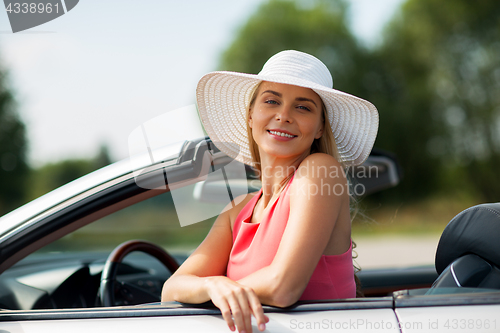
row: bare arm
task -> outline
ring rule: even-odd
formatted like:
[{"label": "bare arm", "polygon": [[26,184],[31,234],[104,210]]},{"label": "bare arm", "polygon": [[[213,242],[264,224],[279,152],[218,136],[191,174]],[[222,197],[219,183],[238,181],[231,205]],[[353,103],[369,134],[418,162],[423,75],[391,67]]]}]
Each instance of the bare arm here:
[{"label": "bare arm", "polygon": [[[265,324],[269,319],[265,316],[259,299],[251,288],[240,284],[225,277],[229,256],[232,246],[231,218],[235,217],[241,208],[227,211],[219,216],[205,239],[195,251],[165,283],[162,292],[162,301],[177,301],[187,303],[201,303],[211,300],[221,311],[223,317],[232,331],[236,328],[240,331],[252,332],[251,323],[251,314],[255,317],[260,330],[265,330]],[[245,200],[242,205],[246,204]]]},{"label": "bare arm", "polygon": [[[331,242],[334,230],[342,235],[335,235],[339,241],[336,247],[343,247],[341,253],[348,248],[350,241],[349,199],[347,189],[347,180],[341,171],[334,177],[330,172],[332,167],[341,170],[341,166],[333,157],[323,154],[309,155],[302,163],[290,187],[290,216],[276,255],[271,265],[267,266],[240,280],[238,282],[251,288],[255,291],[262,303],[283,307],[293,304],[299,299],[308,283],[320,258]],[[326,175],[318,172],[320,166],[327,166],[329,171]]]},{"label": "bare arm", "polygon": [[[305,162],[315,162],[315,166],[324,165],[340,168],[340,164],[331,157],[323,154],[314,154],[304,160],[290,188],[290,217],[279,247],[272,264],[236,282],[224,276],[232,244],[231,219],[229,214],[221,214],[207,237],[200,246],[169,280],[165,283],[162,296],[163,301],[172,300],[189,303],[199,303],[211,300],[219,307],[230,329],[234,329],[234,322],[239,331],[245,328],[246,332],[251,332],[250,318],[251,314],[255,316],[260,329],[268,320],[263,313],[261,303],[283,307],[290,305],[298,300],[306,286],[321,256],[327,247],[339,216],[348,209],[347,183],[345,177],[326,177],[314,176]],[[318,191],[325,183],[332,188],[340,186],[344,188],[344,192],[341,196],[334,195],[332,191]],[[350,224],[344,230],[346,243],[350,241]]]},{"label": "bare arm", "polygon": [[202,303],[210,300],[205,285],[207,281],[206,277],[215,276],[221,276],[225,275],[228,259],[232,244],[232,237],[229,222],[228,214],[222,213],[215,222],[206,238],[200,245],[179,268],[165,283],[162,292],[162,301],[178,301],[188,303]]}]

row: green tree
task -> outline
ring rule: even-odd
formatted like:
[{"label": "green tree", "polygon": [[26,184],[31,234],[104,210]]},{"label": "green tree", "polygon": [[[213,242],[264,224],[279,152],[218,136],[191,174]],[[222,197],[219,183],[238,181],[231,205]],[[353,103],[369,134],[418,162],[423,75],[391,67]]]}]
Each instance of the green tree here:
[{"label": "green tree", "polygon": [[299,2],[301,1],[271,0],[261,5],[258,9],[240,29],[230,47],[223,53],[219,69],[252,73],[258,73],[267,59],[277,52],[288,49],[294,49],[313,54],[325,63],[332,73],[335,87],[355,94],[359,90],[355,80],[359,80],[357,67],[364,59],[365,53],[347,27],[347,22],[346,18],[347,6],[344,1],[340,0]]},{"label": "green tree", "polygon": [[0,216],[25,202],[28,175],[30,171],[27,162],[26,152],[28,146],[26,136],[26,129],[17,112],[17,106],[13,96],[12,90],[8,84],[6,71],[0,68]]},{"label": "green tree", "polygon": [[108,165],[112,163],[112,161],[109,154],[109,149],[107,145],[103,144],[100,147],[98,152],[96,156],[94,157],[93,162],[94,168],[97,169]]},{"label": "green tree", "polygon": [[385,42],[376,55],[377,62],[372,75],[380,88],[371,89],[370,98],[381,110],[381,124],[378,145],[396,152],[404,164],[406,178],[403,188],[406,194],[427,194],[441,186],[441,190],[472,189],[485,200],[498,200],[500,196],[500,174],[496,171],[500,163],[500,85],[500,2],[494,0],[474,2],[463,0],[409,0],[385,31]]},{"label": "green tree", "polygon": [[347,27],[346,20],[347,7],[345,1],[304,1],[270,0],[260,6],[239,31],[234,41],[222,55],[220,69],[256,73],[270,56],[284,49],[295,49],[314,54],[328,66],[333,75],[336,88],[369,100],[376,105],[380,113],[380,126],[376,146],[395,153],[402,165],[405,176],[399,187],[379,195],[399,200],[409,200],[427,196],[438,191],[448,192],[459,190],[480,196],[485,200],[497,200],[500,196],[500,174],[496,171],[500,163],[500,56],[500,2],[493,0],[474,2],[463,0],[407,0],[384,32],[384,42],[376,49],[366,50],[360,46]]},{"label": "green tree", "polygon": [[[349,30],[347,22],[348,5],[343,0],[325,1],[309,1],[306,6],[304,1],[271,0],[261,5],[258,9],[241,28],[236,35],[234,40],[227,50],[222,54],[220,69],[251,73],[258,73],[267,59],[274,54],[284,49],[294,49],[313,54],[326,64],[333,76],[335,88],[369,100],[376,98],[381,104],[373,103],[379,108],[381,115],[385,112],[384,107],[391,102],[386,95],[388,90],[393,88],[386,81],[390,81],[384,69],[387,62],[370,50],[366,50]],[[381,141],[383,147],[399,154],[403,149],[403,158],[407,157],[405,144],[401,150],[395,144],[399,140],[395,132],[386,124],[388,139]],[[390,91],[392,95],[398,91]]]},{"label": "green tree", "polygon": [[108,147],[102,144],[94,158],[86,159],[69,159],[53,163],[48,163],[37,169],[33,170],[30,184],[31,184],[29,193],[30,199],[34,199],[46,193],[89,173],[111,163],[108,151]]}]

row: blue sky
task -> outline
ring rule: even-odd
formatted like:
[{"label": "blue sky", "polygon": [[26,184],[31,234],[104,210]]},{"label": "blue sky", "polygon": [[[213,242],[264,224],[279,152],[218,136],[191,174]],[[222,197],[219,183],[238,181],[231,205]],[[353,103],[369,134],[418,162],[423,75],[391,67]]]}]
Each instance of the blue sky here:
[{"label": "blue sky", "polygon": [[[21,116],[27,127],[30,145],[29,158],[34,165],[70,158],[93,156],[100,144],[105,143],[110,147],[113,160],[128,157],[127,139],[129,134],[142,123],[167,111],[194,103],[194,92],[198,79],[204,74],[215,69],[220,54],[231,42],[237,30],[256,9],[263,0],[168,0],[158,1],[106,0],[81,0],[73,10],[55,20],[23,32],[12,34],[6,12],[0,9],[0,55],[3,66],[8,69],[11,84],[15,90]],[[381,29],[403,0],[350,0],[351,28],[362,40],[372,44],[378,42]]]}]

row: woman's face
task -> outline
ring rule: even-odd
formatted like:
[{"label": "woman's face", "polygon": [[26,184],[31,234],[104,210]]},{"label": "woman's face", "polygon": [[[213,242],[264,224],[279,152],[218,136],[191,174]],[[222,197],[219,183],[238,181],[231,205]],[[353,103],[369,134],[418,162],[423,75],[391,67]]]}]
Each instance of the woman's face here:
[{"label": "woman's face", "polygon": [[279,158],[294,158],[308,155],[314,139],[320,138],[323,132],[322,102],[319,96],[311,89],[291,85],[268,82],[262,82],[256,94],[256,99],[250,110],[249,125],[252,129],[252,135],[259,148],[261,160],[264,154]]}]

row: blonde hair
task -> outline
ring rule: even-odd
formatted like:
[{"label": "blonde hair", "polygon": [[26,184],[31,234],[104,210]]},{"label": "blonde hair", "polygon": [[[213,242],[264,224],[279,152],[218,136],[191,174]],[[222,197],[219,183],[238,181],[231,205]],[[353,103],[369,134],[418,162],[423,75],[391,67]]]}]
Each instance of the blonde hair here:
[{"label": "blonde hair", "polygon": [[[310,153],[324,153],[333,156],[342,166],[344,170],[346,170],[346,166],[339,154],[331,126],[326,113],[326,107],[322,99],[320,97],[321,103],[322,115],[322,119],[324,127],[323,133],[321,137],[312,142]],[[258,91],[263,81],[260,81],[253,89],[251,93],[251,97],[246,114],[247,134],[249,145],[249,147],[253,162],[253,168],[257,170],[260,178],[262,173],[260,156],[258,146],[254,140],[253,141],[252,129],[249,124],[251,110],[256,100]],[[357,275],[357,273],[362,269],[353,263],[354,271],[354,278],[356,286],[356,297],[364,297],[363,293],[361,289],[361,283]],[[351,203],[355,206],[354,210],[351,206],[351,222],[353,219],[357,212],[356,199],[350,195]],[[356,242],[352,241],[353,259],[354,260],[358,257],[357,253],[353,250],[357,247]],[[283,180],[281,187],[283,187],[293,175],[291,174]]]},{"label": "blonde hair", "polygon": [[[322,117],[324,128],[322,136],[318,139],[314,139],[312,144],[310,153],[324,153],[332,156],[341,164],[344,169],[346,168],[339,154],[331,126],[326,113],[326,107],[322,99],[320,98],[321,101]],[[261,161],[258,146],[254,140],[253,141],[252,129],[249,125],[250,113],[257,97],[257,93],[263,81],[260,81],[254,88],[251,94],[251,98],[247,110],[246,114],[247,134],[251,156],[254,164],[253,166],[261,175]]]}]

